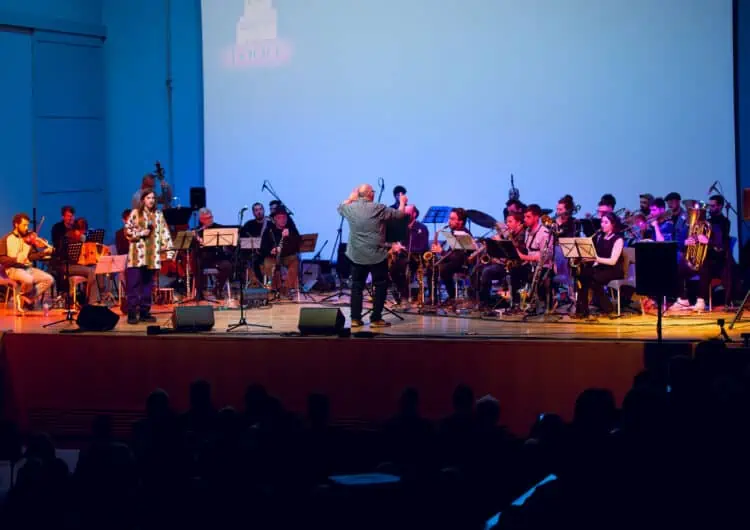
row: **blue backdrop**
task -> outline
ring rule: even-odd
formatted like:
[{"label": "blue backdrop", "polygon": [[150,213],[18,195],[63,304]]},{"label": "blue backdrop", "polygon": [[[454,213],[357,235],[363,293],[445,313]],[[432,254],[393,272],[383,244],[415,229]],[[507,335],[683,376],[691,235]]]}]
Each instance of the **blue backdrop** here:
[{"label": "blue backdrop", "polygon": [[384,202],[391,202],[390,189],[398,183],[408,187],[410,200],[422,208],[441,204],[481,209],[499,217],[508,193],[510,173],[514,173],[522,200],[552,207],[560,196],[571,192],[584,211],[593,211],[602,193],[615,193],[619,206],[636,208],[640,192],[662,196],[674,189],[685,197],[705,200],[711,181],[720,180],[728,196],[735,197],[731,2],[727,0],[442,0],[379,1],[202,0],[203,29],[205,178],[210,203],[221,221],[232,222],[241,206],[262,197],[260,184],[267,178],[296,214],[303,232],[321,232],[321,240],[332,237],[338,222],[335,207],[357,183],[386,179]]}]

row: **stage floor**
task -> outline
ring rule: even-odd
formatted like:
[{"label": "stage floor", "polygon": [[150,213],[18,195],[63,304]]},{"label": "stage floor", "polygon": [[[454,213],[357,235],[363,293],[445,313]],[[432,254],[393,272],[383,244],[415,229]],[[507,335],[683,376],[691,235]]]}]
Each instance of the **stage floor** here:
[{"label": "stage floor", "polygon": [[[612,320],[605,318],[594,321],[575,321],[565,316],[557,317],[557,321],[546,321],[541,317],[523,319],[519,317],[483,317],[477,314],[422,315],[415,311],[399,312],[404,320],[386,314],[386,319],[393,324],[390,328],[370,329],[368,325],[355,331],[371,331],[384,337],[413,338],[462,338],[561,340],[594,340],[647,341],[656,340],[656,317],[649,315],[628,315]],[[665,316],[663,320],[663,339],[692,342],[719,337],[718,319],[725,319],[728,335],[739,343],[741,334],[750,332],[750,313],[729,330],[728,326],[734,317],[734,312],[716,311],[711,313]],[[300,307],[339,307],[347,318],[346,326],[349,326],[349,308],[344,304],[296,303],[284,301],[266,307],[246,310],[247,322],[273,327],[269,329],[256,327],[241,328],[231,333],[237,335],[287,336],[297,332]],[[19,318],[11,309],[0,310],[0,331],[12,331],[20,333],[56,333],[64,329],[76,328],[76,324],[64,323],[46,328],[42,327],[65,316],[61,310],[53,310],[45,317],[41,311],[30,312]],[[216,326],[213,331],[203,334],[226,335],[227,326],[238,321],[239,310],[214,305]],[[123,316],[113,332],[119,334],[144,334],[147,324],[128,325]],[[158,320],[157,325],[169,328],[173,306],[155,306],[153,311]]]}]

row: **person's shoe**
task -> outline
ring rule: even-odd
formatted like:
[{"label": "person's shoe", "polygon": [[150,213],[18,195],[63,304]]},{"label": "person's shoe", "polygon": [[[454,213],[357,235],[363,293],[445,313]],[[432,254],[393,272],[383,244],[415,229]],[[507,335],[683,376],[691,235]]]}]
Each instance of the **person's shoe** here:
[{"label": "person's shoe", "polygon": [[381,328],[390,327],[391,323],[386,321],[382,319],[377,319],[379,320],[374,320],[370,322],[370,326],[373,328]]},{"label": "person's shoe", "polygon": [[139,318],[140,322],[152,323],[156,323],[158,321],[157,320],[154,316],[149,313],[141,313]]},{"label": "person's shoe", "polygon": [[707,307],[704,299],[700,298],[697,298],[696,303],[691,309],[695,312],[705,312],[707,309]]},{"label": "person's shoe", "polygon": [[360,320],[354,319],[351,322],[351,328],[359,328],[363,327],[364,323]]},{"label": "person's shoe", "polygon": [[136,325],[139,321],[137,315],[134,311],[129,311],[127,315],[127,323],[132,325]]},{"label": "person's shoe", "polygon": [[688,300],[680,298],[678,298],[676,302],[669,307],[668,311],[671,312],[690,311],[691,307]]}]

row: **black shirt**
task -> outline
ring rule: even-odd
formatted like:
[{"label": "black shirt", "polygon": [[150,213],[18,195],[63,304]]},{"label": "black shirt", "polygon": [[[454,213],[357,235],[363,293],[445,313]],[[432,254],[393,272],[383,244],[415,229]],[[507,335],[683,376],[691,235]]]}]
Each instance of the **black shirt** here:
[{"label": "black shirt", "polygon": [[55,249],[53,257],[61,259],[64,245],[63,240],[68,230],[63,221],[59,221],[52,226],[51,233],[51,242]]},{"label": "black shirt", "polygon": [[256,219],[252,219],[244,224],[240,232],[241,237],[252,237],[257,238],[262,236],[264,230],[273,222],[267,218],[263,218],[259,223]]},{"label": "black shirt", "polygon": [[[264,233],[261,242],[261,255],[264,257],[272,257],[271,252],[273,248],[278,247],[282,239],[282,230],[272,224],[267,227]],[[284,239],[281,257],[284,257],[296,254],[299,252],[301,240],[299,233],[295,227],[287,225],[286,227],[289,231],[289,236]]]},{"label": "black shirt", "polygon": [[[624,239],[621,235],[617,234],[609,238],[600,233],[595,236],[594,240],[597,256],[601,258],[611,258],[613,250],[616,241]],[[595,267],[605,269],[617,269],[615,268],[623,269],[623,254],[622,251],[616,264],[614,265],[597,264]]]},{"label": "black shirt", "polygon": [[128,254],[129,250],[129,242],[125,234],[125,229],[121,228],[120,230],[116,231],[115,236],[115,243],[117,254],[120,255]]},{"label": "black shirt", "polygon": [[708,220],[711,226],[711,234],[709,240],[709,246],[708,251],[709,255],[717,258],[721,258],[725,257],[729,250],[730,244],[730,235],[731,223],[729,219],[722,214],[712,215]]}]

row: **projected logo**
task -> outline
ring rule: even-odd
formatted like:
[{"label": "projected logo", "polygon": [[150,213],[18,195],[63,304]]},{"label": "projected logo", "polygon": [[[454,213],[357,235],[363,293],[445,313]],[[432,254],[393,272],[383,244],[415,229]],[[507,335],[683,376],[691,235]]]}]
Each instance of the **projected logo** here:
[{"label": "projected logo", "polygon": [[292,48],[290,43],[278,37],[277,10],[273,7],[272,0],[245,0],[245,6],[244,13],[236,24],[236,43],[225,52],[224,63],[231,68],[241,68],[265,66],[278,66],[288,62],[292,54]]}]

